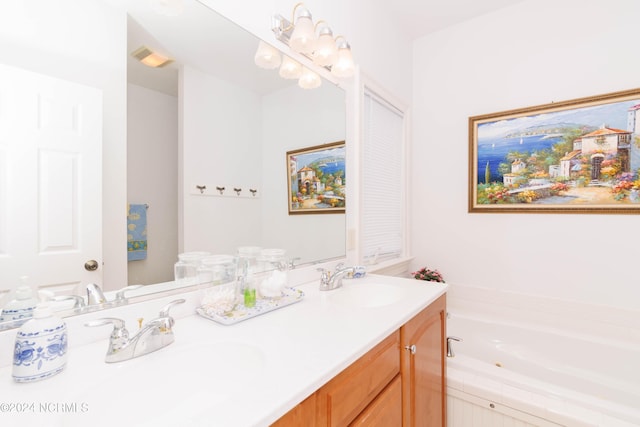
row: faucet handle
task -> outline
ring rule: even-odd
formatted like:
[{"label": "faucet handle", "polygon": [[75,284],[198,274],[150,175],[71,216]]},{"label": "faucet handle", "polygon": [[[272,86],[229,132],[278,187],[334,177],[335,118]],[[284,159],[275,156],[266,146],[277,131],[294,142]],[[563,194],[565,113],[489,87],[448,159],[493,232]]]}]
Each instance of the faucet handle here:
[{"label": "faucet handle", "polygon": [[125,345],[128,340],[129,336],[128,330],[125,328],[125,324],[124,320],[117,318],[102,318],[96,320],[85,323],[85,326],[91,327],[102,326],[110,324],[114,324],[114,327],[110,337],[111,339],[111,345],[115,350]]},{"label": "faucet handle", "polygon": [[85,306],[85,303],[84,298],[78,295],[64,295],[62,296],[57,296],[53,297],[52,301],[57,302],[67,301],[71,300],[75,302],[73,308],[81,308]]},{"label": "faucet handle", "polygon": [[296,261],[298,261],[302,258],[300,257],[295,257],[288,260],[288,268],[291,269],[295,269],[296,267]]},{"label": "faucet handle", "polygon": [[135,285],[130,285],[120,289],[116,294],[115,299],[116,301],[120,301],[121,302],[125,301],[125,292],[143,287],[143,285],[139,284]]},{"label": "faucet handle", "polygon": [[330,272],[330,271],[324,268],[317,268],[317,272],[318,270],[321,274],[321,282],[324,283],[329,281],[331,273]]},{"label": "faucet handle", "polygon": [[159,317],[163,318],[164,317],[169,317],[169,312],[170,308],[176,305],[184,303],[187,300],[183,299],[178,299],[168,303],[167,305],[162,308],[160,312]]}]

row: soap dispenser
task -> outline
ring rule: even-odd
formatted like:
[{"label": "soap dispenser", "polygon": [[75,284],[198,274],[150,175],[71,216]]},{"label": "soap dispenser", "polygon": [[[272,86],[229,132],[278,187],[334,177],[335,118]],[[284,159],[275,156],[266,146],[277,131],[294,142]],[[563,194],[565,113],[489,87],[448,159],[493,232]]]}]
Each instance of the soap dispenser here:
[{"label": "soap dispenser", "polygon": [[31,318],[33,315],[34,310],[38,302],[36,298],[34,298],[31,287],[27,285],[28,276],[23,276],[20,278],[21,284],[16,289],[15,294],[15,298],[8,303],[2,310],[0,318],[1,321],[10,321]]},{"label": "soap dispenser", "polygon": [[67,327],[65,322],[54,315],[50,305],[46,303],[39,303],[34,310],[32,318],[23,324],[17,333],[15,343],[12,375],[15,382],[31,382],[41,380],[56,375],[65,368],[67,357]]}]

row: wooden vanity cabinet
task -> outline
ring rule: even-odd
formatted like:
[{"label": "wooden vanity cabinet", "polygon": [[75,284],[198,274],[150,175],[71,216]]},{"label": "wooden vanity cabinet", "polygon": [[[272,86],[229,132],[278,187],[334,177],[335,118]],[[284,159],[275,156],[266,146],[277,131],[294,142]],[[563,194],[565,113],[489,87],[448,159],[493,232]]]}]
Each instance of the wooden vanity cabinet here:
[{"label": "wooden vanity cabinet", "polygon": [[445,317],[446,303],[444,294],[400,328],[298,405],[272,425],[276,427],[324,427],[365,426],[369,427],[412,426],[445,427],[446,386],[445,381]]},{"label": "wooden vanity cabinet", "polygon": [[423,426],[428,427],[446,427],[446,419],[446,294],[444,294],[409,321],[400,329],[402,349],[402,359],[401,368],[403,399],[403,419],[402,426],[407,427]]},{"label": "wooden vanity cabinet", "polygon": [[277,421],[270,426],[272,427],[316,427],[315,417],[316,409],[316,393],[314,393],[287,413]]}]

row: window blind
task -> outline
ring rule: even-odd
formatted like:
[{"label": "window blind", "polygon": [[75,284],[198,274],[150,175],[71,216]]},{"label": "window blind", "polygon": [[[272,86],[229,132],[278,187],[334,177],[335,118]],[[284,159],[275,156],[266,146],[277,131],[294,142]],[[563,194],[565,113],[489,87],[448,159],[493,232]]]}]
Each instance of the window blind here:
[{"label": "window blind", "polygon": [[404,237],[402,194],[403,189],[402,170],[404,131],[404,114],[372,93],[365,90],[364,97],[362,167],[363,178],[362,189],[362,252],[365,262],[371,263],[401,257]]}]

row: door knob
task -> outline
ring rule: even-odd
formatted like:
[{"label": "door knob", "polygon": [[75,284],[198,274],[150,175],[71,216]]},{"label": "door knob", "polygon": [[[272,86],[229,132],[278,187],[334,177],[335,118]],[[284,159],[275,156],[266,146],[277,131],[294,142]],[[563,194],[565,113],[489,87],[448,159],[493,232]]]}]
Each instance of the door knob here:
[{"label": "door knob", "polygon": [[85,270],[90,271],[94,271],[98,269],[99,265],[97,261],[95,260],[90,260],[86,262],[85,262],[84,266]]}]

